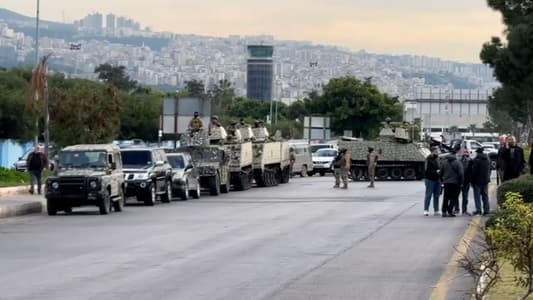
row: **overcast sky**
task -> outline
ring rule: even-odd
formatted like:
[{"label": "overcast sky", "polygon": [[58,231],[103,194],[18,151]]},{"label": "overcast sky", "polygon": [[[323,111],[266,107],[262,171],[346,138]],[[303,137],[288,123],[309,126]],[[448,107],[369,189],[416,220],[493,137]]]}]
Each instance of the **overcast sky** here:
[{"label": "overcast sky", "polygon": [[[364,49],[372,52],[396,54],[418,54],[471,62],[479,62],[479,52],[482,44],[493,36],[502,34],[501,16],[487,7],[486,0],[260,0],[90,0],[41,0],[41,15],[43,19],[72,21],[92,12],[113,13],[130,17],[155,30],[218,36],[226,36],[232,34],[246,35],[271,34],[277,39],[309,40],[318,43],[337,45],[355,50]],[[35,15],[36,0],[2,0],[0,6],[28,15]]]}]

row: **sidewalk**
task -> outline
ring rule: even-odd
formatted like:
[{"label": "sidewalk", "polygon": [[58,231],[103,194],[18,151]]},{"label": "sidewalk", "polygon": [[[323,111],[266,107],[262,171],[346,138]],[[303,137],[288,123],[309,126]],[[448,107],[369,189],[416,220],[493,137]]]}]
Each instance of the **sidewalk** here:
[{"label": "sidewalk", "polygon": [[41,213],[45,206],[46,201],[43,195],[30,195],[28,191],[28,186],[21,186],[19,187],[14,187],[0,188],[0,219],[5,218],[35,213]]}]

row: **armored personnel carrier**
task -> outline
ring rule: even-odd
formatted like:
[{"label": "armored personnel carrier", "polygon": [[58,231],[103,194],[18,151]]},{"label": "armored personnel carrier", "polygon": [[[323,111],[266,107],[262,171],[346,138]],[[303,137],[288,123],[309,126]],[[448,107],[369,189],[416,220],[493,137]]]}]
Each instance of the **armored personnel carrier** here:
[{"label": "armored personnel carrier", "polygon": [[181,147],[176,150],[176,152],[184,152],[189,153],[196,164],[199,174],[201,187],[208,190],[210,195],[216,196],[222,193],[228,193],[230,189],[229,165],[230,157],[225,148],[220,145],[211,145],[212,141],[218,141],[226,138],[225,130],[218,131],[213,135],[209,135],[203,130],[198,132],[183,134],[180,140]]},{"label": "armored personnel carrier", "polygon": [[356,141],[343,139],[339,143],[339,148],[346,148],[351,155],[352,163],[350,173],[353,180],[359,180],[368,179],[367,160],[368,149],[372,148],[380,153],[376,171],[376,176],[378,180],[418,180],[423,178],[424,165],[426,157],[430,154],[429,150],[411,142],[410,138],[405,129],[399,126],[392,128],[389,120],[384,127],[381,131],[379,137],[376,141]]},{"label": "armored personnel carrier", "polygon": [[266,128],[262,126],[259,126],[253,129],[253,133],[255,137],[253,144],[253,173],[255,182],[259,187],[274,186],[283,183],[288,183],[290,176],[290,167],[289,154],[290,146],[288,142],[278,141],[270,141],[268,132]]},{"label": "armored personnel carrier", "polygon": [[[231,185],[238,191],[250,189],[253,182],[253,150],[252,141],[254,137],[252,129],[247,125],[236,125],[234,124],[228,128],[228,134],[225,140],[221,140],[224,148],[229,155],[229,168]],[[222,128],[221,126],[217,128],[212,128],[212,135]],[[217,142],[214,139],[213,142]]]}]

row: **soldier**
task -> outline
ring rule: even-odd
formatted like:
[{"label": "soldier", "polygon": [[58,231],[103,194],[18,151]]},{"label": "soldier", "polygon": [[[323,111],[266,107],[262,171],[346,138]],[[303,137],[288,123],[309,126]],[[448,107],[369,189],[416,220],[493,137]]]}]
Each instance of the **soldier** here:
[{"label": "soldier", "polygon": [[239,121],[237,129],[238,128],[243,128],[247,127],[247,125],[242,117]]},{"label": "soldier", "polygon": [[214,115],[213,117],[212,115],[211,122],[211,127],[220,127],[222,126],[218,119],[218,116]]},{"label": "soldier", "polygon": [[199,118],[199,114],[198,112],[194,112],[194,115],[189,124],[189,130],[193,133],[197,132],[203,129],[203,123],[201,119]]},{"label": "soldier", "polygon": [[294,153],[294,149],[292,146],[289,151],[290,170],[290,176],[292,179],[293,175],[293,167],[296,160],[296,158]]},{"label": "soldier", "polygon": [[371,147],[368,148],[367,162],[368,172],[368,176],[370,181],[369,188],[374,188],[375,174],[375,170],[379,159],[379,155],[376,151],[375,153],[374,149]]},{"label": "soldier", "polygon": [[351,162],[350,156],[345,148],[341,148],[338,153],[333,162],[334,173],[335,179],[335,183],[334,188],[339,188],[341,179],[342,179],[343,185],[342,189],[348,189],[348,172],[350,168]]}]

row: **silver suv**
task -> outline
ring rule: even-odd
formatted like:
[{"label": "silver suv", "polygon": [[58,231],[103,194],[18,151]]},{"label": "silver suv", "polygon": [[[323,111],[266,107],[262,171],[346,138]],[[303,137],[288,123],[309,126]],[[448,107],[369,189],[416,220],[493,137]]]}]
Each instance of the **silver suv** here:
[{"label": "silver suv", "polygon": [[113,209],[117,212],[122,211],[124,200],[124,178],[122,167],[120,150],[117,146],[104,144],[106,145],[77,145],[64,148],[57,156],[57,167],[54,171],[54,176],[47,178],[46,187],[47,211],[49,215],[56,215],[58,211],[72,213],[72,208],[87,205],[94,205],[98,207],[100,214],[107,214]]}]

